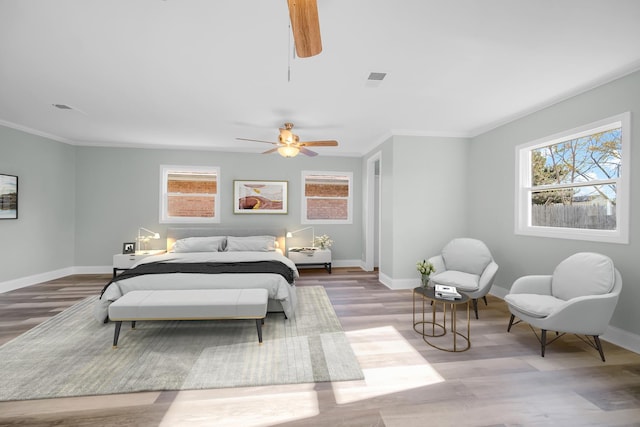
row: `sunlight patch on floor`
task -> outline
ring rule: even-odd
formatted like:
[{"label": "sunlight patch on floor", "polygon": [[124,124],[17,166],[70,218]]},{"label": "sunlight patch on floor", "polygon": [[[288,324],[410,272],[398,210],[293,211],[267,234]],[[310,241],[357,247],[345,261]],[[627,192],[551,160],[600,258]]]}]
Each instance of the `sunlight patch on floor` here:
[{"label": "sunlight patch on floor", "polygon": [[332,384],[333,389],[337,403],[342,404],[354,402],[379,396],[436,384],[445,380],[402,336],[393,326],[384,327],[346,332],[348,338],[364,373],[365,379],[360,381],[353,381],[337,382]]},{"label": "sunlight patch on floor", "polygon": [[246,394],[242,396],[237,396],[238,389],[234,389],[235,395],[226,396],[227,391],[223,389],[213,390],[180,392],[165,415],[159,426],[194,426],[213,425],[217,427],[236,426],[251,427],[265,427],[312,417],[319,415],[319,408],[317,394],[314,390],[315,384],[298,384],[300,385],[281,386],[274,389],[267,388],[248,388]]}]

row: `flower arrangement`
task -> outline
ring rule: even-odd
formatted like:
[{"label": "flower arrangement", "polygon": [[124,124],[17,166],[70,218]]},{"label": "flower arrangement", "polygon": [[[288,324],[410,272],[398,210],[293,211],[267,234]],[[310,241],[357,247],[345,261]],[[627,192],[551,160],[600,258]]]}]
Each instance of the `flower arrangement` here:
[{"label": "flower arrangement", "polygon": [[424,260],[417,263],[417,267],[418,273],[419,271],[421,275],[429,275],[433,272],[435,272],[435,268],[433,264],[432,263],[425,260]]},{"label": "flower arrangement", "polygon": [[315,236],[313,242],[314,246],[318,246],[322,249],[324,249],[329,248],[333,243],[333,241],[328,235],[324,234],[320,236]]},{"label": "flower arrangement", "polygon": [[424,260],[417,262],[416,266],[417,270],[421,275],[421,280],[424,287],[428,284],[430,274],[436,271],[435,266],[429,261]]}]

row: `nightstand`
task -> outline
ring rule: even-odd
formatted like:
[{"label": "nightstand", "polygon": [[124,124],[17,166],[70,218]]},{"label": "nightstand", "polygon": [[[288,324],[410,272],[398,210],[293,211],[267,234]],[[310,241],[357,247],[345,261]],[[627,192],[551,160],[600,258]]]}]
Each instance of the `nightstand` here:
[{"label": "nightstand", "polygon": [[117,272],[130,269],[135,263],[144,258],[154,255],[162,254],[166,252],[165,250],[148,250],[148,251],[132,253],[133,254],[115,254],[113,257],[113,277],[115,278]]},{"label": "nightstand", "polygon": [[293,247],[288,250],[288,258],[292,260],[297,266],[323,265],[328,272],[331,273],[332,255],[330,249],[323,249],[312,247],[303,248],[301,247]]}]

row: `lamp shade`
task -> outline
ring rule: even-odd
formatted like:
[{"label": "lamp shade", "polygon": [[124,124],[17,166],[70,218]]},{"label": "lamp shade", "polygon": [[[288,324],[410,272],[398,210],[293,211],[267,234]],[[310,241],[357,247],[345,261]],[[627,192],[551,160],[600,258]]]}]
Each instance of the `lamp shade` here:
[{"label": "lamp shade", "polygon": [[[160,239],[160,234],[142,227],[141,226],[138,230],[138,238],[155,239]],[[142,232],[144,232],[142,231],[149,233],[149,234],[145,236]]]},{"label": "lamp shade", "polygon": [[138,235],[139,249],[144,250],[148,250],[148,244],[151,239],[160,239],[160,234],[156,232],[150,230],[143,227],[138,228]]},{"label": "lamp shade", "polygon": [[282,156],[286,158],[296,157],[299,153],[300,149],[297,147],[289,145],[285,145],[287,146],[282,146],[277,149],[278,153]]}]

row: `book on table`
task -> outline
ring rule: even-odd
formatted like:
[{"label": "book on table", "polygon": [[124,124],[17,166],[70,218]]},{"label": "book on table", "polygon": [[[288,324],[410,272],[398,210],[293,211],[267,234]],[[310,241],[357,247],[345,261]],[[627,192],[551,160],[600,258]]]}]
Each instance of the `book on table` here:
[{"label": "book on table", "polygon": [[435,296],[442,299],[446,299],[453,300],[462,298],[462,295],[457,291],[456,287],[444,285],[435,285]]}]

